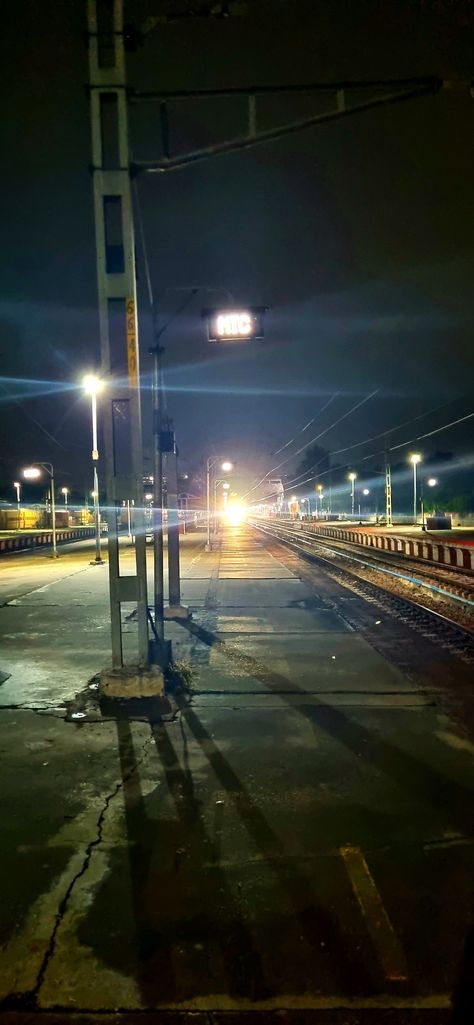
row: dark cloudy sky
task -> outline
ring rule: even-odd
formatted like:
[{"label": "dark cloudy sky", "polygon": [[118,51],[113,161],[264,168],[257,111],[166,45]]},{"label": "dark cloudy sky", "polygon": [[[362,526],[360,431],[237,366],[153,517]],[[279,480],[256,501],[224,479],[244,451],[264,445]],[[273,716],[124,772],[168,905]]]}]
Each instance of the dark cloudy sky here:
[{"label": "dark cloudy sky", "polygon": [[[314,426],[322,429],[375,387],[380,394],[322,441],[331,449],[362,438],[445,402],[447,407],[421,423],[428,430],[474,408],[472,249],[473,243],[474,104],[467,90],[451,91],[328,124],[245,153],[226,156],[166,175],[143,177],[138,182],[154,286],[165,319],[181,301],[176,286],[201,285],[229,288],[238,301],[269,305],[265,342],[223,350],[208,345],[199,313],[211,298],[203,293],[166,333],[169,399],[184,460],[192,467],[215,445],[255,471],[272,467],[272,454],[337,391],[341,396]],[[48,457],[79,487],[87,473],[89,444],[87,406],[69,386],[98,360],[94,239],[91,189],[84,4],[78,0],[29,0],[3,14],[3,96],[8,100],[3,122],[1,315],[0,324],[2,436],[0,482],[5,487],[25,461]],[[143,88],[188,88],[433,74],[471,79],[473,46],[473,4],[411,0],[378,2],[323,0],[253,0],[246,15],[224,21],[194,20],[159,26],[129,61],[129,84]],[[239,102],[182,110],[171,123],[175,146],[202,145],[244,128]],[[154,107],[131,110],[134,156],[153,157],[157,154]],[[267,100],[260,112],[266,126],[308,112],[310,100]],[[151,0],[126,4],[128,20],[141,25],[147,15],[187,5]],[[142,270],[139,266],[142,310],[142,370],[148,372],[147,348],[151,341]],[[437,448],[467,447],[471,428],[438,436]]]}]

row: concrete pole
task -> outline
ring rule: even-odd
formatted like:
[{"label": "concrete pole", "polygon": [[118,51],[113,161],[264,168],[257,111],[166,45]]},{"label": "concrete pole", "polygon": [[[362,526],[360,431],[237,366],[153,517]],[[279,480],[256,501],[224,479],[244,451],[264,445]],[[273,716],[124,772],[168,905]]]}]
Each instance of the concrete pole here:
[{"label": "concrete pole", "polygon": [[[138,634],[135,660],[140,671],[149,665],[146,548],[143,508],[143,460],[134,229],[131,191],[124,34],[123,0],[111,0],[111,4],[101,4],[99,19],[97,0],[87,0],[90,98],[92,138],[92,170],[96,239],[96,257],[101,355],[101,372],[114,383],[103,406],[105,479],[106,483],[108,531],[108,561],[111,621],[112,667],[118,671],[123,665],[122,622],[121,602],[136,601]],[[118,531],[118,510],[123,500],[132,495],[135,501],[135,575],[121,573]],[[123,333],[116,335],[111,312],[112,302],[123,311]],[[104,131],[104,110],[115,112],[108,120],[110,131]],[[127,694],[127,674],[123,674],[124,690]],[[120,374],[112,374],[112,367],[120,367]],[[120,431],[120,445],[114,441]]]}]

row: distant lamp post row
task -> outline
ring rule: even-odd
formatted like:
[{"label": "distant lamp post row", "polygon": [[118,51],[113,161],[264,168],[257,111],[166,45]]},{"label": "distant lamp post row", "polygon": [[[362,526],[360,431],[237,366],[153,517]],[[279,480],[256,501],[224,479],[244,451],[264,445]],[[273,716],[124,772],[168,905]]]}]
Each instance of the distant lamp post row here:
[{"label": "distant lamp post row", "polygon": [[[207,539],[205,548],[206,552],[211,550],[211,529],[210,492],[210,481],[211,471],[213,468],[219,461],[219,457],[208,457],[206,465],[206,486],[207,508]],[[225,473],[229,472],[233,469],[233,465],[230,461],[226,460],[221,463],[220,467],[221,471]]]},{"label": "distant lamp post row", "polygon": [[[414,524],[417,524],[417,486],[418,482],[417,473],[417,468],[423,459],[421,453],[410,453],[409,460],[413,467],[413,514]],[[355,504],[355,482],[358,475],[354,472],[348,473],[348,479],[351,483],[351,510],[352,516],[354,516]],[[434,477],[430,477],[426,482],[431,489],[438,484],[438,479]],[[370,492],[369,488],[365,488],[361,491],[364,496],[368,496]],[[421,502],[423,507],[423,490],[421,486]],[[424,527],[424,512],[422,507],[422,524]],[[318,485],[318,490],[322,489],[322,485]],[[361,510],[359,502],[359,519]]]},{"label": "distant lamp post row", "polygon": [[[97,462],[99,458],[98,445],[97,412],[97,395],[102,391],[104,384],[96,375],[86,375],[83,380],[83,386],[87,394],[91,396],[92,432],[93,490],[91,492],[94,504],[95,536],[95,547],[96,551],[94,564],[101,564],[103,561],[101,557],[101,524],[97,467]],[[56,513],[54,470],[53,463],[46,461],[36,461],[23,470],[23,477],[27,480],[37,480],[44,470],[49,474],[51,485],[52,550],[52,554],[55,559],[58,555],[57,548]],[[18,525],[20,522],[20,503],[21,487],[20,482],[13,482],[17,497],[18,517]],[[61,493],[64,498],[65,509],[67,510],[70,489],[62,486]]]}]

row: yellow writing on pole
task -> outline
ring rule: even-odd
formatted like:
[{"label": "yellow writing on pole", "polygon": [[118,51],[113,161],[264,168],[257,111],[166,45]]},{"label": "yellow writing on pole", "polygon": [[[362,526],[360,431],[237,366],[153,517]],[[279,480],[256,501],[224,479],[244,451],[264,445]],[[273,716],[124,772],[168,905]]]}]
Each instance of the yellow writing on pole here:
[{"label": "yellow writing on pole", "polygon": [[126,323],[127,345],[127,357],[129,385],[134,388],[138,387],[137,339],[135,304],[134,298],[126,298]]}]

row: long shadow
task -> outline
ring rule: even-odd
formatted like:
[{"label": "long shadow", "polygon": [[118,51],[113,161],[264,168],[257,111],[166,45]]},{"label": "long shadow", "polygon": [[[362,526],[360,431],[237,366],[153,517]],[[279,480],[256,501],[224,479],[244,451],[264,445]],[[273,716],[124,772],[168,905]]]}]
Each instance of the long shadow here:
[{"label": "long shadow", "polygon": [[[322,730],[344,745],[357,756],[382,771],[411,796],[423,802],[428,801],[434,809],[447,811],[450,822],[453,818],[470,832],[472,821],[473,790],[447,778],[410,753],[402,750],[390,741],[385,740],[350,717],[339,708],[317,698],[317,705],[290,705],[301,715],[308,719],[318,730]],[[307,692],[287,677],[270,669],[266,665],[192,622],[181,621],[181,625],[211,647],[217,647],[224,657],[237,663],[242,671],[257,679],[282,700],[290,693],[307,697]]]},{"label": "long shadow", "polygon": [[[169,818],[157,806],[163,789],[158,780],[156,789],[144,800],[130,721],[123,717],[116,721],[126,823],[128,872],[124,863],[123,849],[111,847],[108,878],[97,894],[91,911],[79,928],[80,941],[93,949],[99,960],[136,980],[144,1008],[189,999],[208,991],[215,992],[217,978],[222,988],[234,997],[258,1001],[270,996],[260,957],[236,895],[219,863],[219,846],[206,831],[188,759],[186,738],[183,733],[184,769],[181,764],[167,732],[169,727],[150,722],[152,736],[162,764],[169,794],[176,813]],[[186,968],[182,953],[192,954],[192,966]]]},{"label": "long shadow", "polygon": [[224,757],[210,734],[190,706],[182,703],[182,716],[203,750],[216,776],[233,801],[235,807],[255,845],[261,851],[288,897],[296,917],[308,943],[320,954],[322,936],[326,945],[328,958],[340,992],[352,994],[363,992],[370,984],[366,970],[356,951],[347,947],[347,938],[342,931],[336,914],[319,904],[309,879],[297,869],[293,862],[289,866],[287,852],[278,835],[271,827],[252,796]]}]

